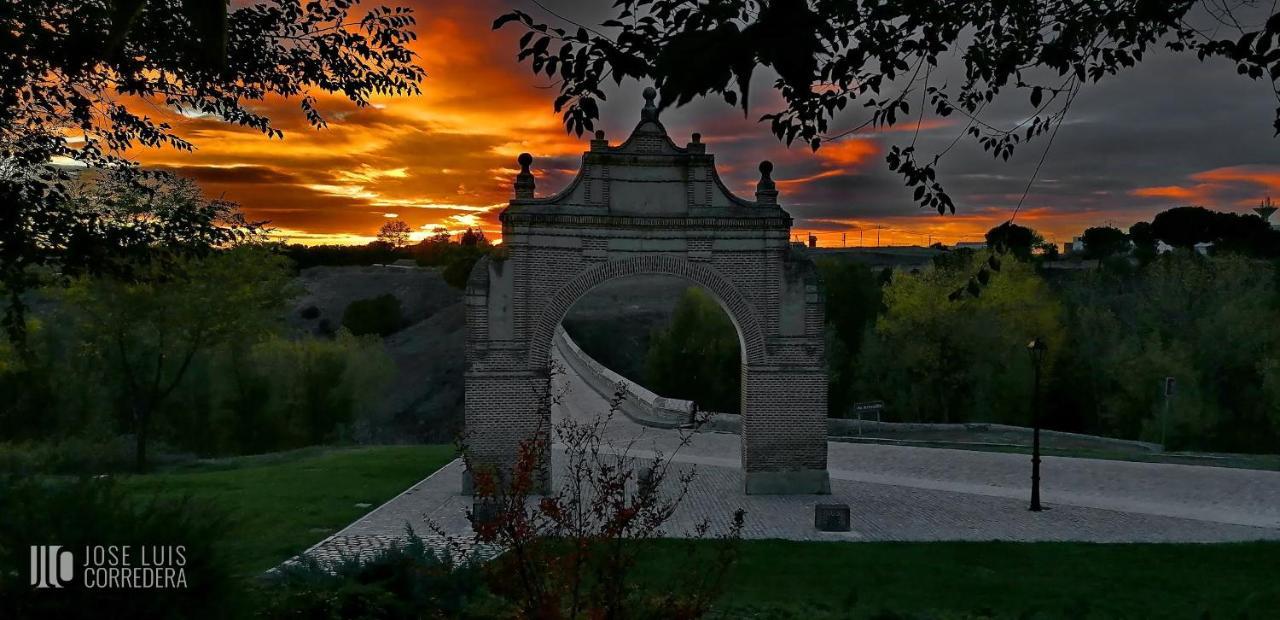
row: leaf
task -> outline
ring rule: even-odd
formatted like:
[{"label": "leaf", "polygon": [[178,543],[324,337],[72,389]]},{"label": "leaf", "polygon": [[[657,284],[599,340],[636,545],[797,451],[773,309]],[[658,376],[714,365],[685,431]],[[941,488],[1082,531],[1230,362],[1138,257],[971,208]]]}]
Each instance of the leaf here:
[{"label": "leaf", "polygon": [[550,36],[543,36],[535,42],[531,48],[530,48],[535,55],[544,54],[548,48],[551,41]]},{"label": "leaf", "polygon": [[1043,89],[1041,86],[1037,86],[1032,89],[1030,97],[1030,101],[1032,106],[1038,108],[1042,100],[1043,94]]},{"label": "leaf", "polygon": [[492,23],[492,30],[497,30],[501,28],[506,24],[510,22],[517,21],[520,19],[520,14],[517,10],[517,12],[508,13],[500,16]]}]

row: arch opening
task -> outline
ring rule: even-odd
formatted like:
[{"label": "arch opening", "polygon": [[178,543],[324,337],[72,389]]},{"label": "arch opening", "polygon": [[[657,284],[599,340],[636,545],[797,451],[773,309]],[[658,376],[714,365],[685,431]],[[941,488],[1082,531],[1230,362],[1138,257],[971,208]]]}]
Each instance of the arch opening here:
[{"label": "arch opening", "polygon": [[740,414],[742,366],[746,350],[740,326],[726,308],[726,304],[707,288],[680,277],[664,275],[633,275],[602,282],[579,297],[561,321],[564,334],[557,334],[554,344],[562,358],[574,357],[576,372],[592,374],[592,386],[609,397],[619,382],[645,390],[666,400],[692,403],[699,412]]}]

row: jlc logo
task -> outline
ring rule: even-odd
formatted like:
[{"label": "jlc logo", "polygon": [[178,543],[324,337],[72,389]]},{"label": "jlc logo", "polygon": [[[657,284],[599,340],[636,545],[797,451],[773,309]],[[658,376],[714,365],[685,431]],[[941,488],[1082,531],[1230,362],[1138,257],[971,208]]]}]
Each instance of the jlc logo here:
[{"label": "jlc logo", "polygon": [[73,556],[70,550],[65,550],[60,546],[53,545],[49,546],[30,546],[31,585],[40,588],[61,588],[63,583],[70,582],[73,578]]}]

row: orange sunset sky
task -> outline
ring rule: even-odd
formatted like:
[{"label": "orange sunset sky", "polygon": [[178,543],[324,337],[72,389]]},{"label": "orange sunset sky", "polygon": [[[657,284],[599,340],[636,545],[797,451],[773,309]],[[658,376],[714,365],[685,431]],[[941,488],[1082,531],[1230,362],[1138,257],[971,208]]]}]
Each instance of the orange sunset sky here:
[{"label": "orange sunset sky", "polygon": [[[270,100],[262,104],[286,137],[270,140],[255,131],[228,126],[213,118],[189,118],[152,105],[145,113],[172,123],[180,135],[196,143],[194,153],[140,148],[131,153],[146,165],[167,168],[197,179],[209,194],[238,201],[251,219],[269,219],[281,236],[304,243],[368,241],[387,218],[402,218],[424,236],[437,224],[455,231],[475,225],[498,237],[497,214],[510,196],[516,156],[526,150],[534,155],[539,195],[558,191],[575,172],[587,139],[566,135],[551,105],[556,91],[514,59],[519,29],[490,30],[493,19],[514,5],[501,2],[376,2],[410,5],[417,11],[420,62],[428,74],[419,97],[376,98],[374,106],[359,110],[337,97],[320,97],[330,127],[317,131],[307,125],[296,100]],[[1165,208],[1189,203],[1242,212],[1268,194],[1280,196],[1280,143],[1270,137],[1275,98],[1264,86],[1236,77],[1230,65],[1204,65],[1191,58],[1157,55],[1133,73],[1090,87],[1082,94],[1018,216],[1018,223],[1036,228],[1052,240],[1067,241],[1086,227],[1110,223],[1124,228]],[[944,216],[918,209],[882,159],[889,145],[909,140],[915,126],[859,134],[811,153],[807,148],[785,148],[755,118],[778,107],[770,76],[762,73],[753,83],[751,117],[716,100],[664,111],[662,120],[678,145],[700,131],[729,188],[750,198],[761,158],[773,161],[783,204],[796,219],[795,233],[820,232],[820,245],[839,245],[844,231],[850,245],[873,242],[878,226],[881,245],[979,240],[985,230],[1009,218],[1040,155],[1041,142],[1023,148],[1010,163],[996,162],[965,140],[938,168],[957,203],[957,214]],[[602,104],[602,124],[612,142],[623,140],[638,119],[642,84],[625,83]],[[926,118],[920,130],[921,152],[948,144],[963,128],[949,119]],[[1018,105],[992,113],[1017,123]],[[564,13],[600,11],[555,2]],[[854,111],[844,125],[861,121]],[[538,7],[514,4],[537,15]]]}]

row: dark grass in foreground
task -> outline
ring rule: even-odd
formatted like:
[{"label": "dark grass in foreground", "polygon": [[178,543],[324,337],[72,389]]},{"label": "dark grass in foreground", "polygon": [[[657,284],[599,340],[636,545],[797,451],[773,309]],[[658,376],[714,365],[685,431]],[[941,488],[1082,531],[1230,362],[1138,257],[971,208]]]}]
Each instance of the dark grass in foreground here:
[{"label": "dark grass in foreground", "polygon": [[280,454],[220,460],[146,475],[124,477],[120,485],[139,496],[187,496],[228,511],[233,526],[225,538],[225,549],[238,573],[256,574],[271,568],[362,516],[452,460],[456,454],[453,445],[389,446],[336,449],[312,449]]},{"label": "dark grass in foreground", "polygon": [[[774,541],[744,541],[739,560],[729,574],[718,612],[726,617],[797,618],[826,617],[880,617],[1192,618],[1280,618],[1280,543],[1211,544],[959,543],[829,543]],[[642,573],[654,581],[681,576],[679,541],[656,542],[642,565]]]}]

